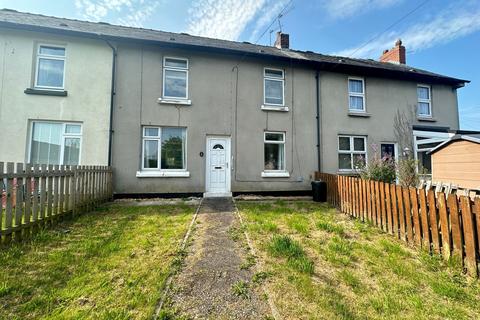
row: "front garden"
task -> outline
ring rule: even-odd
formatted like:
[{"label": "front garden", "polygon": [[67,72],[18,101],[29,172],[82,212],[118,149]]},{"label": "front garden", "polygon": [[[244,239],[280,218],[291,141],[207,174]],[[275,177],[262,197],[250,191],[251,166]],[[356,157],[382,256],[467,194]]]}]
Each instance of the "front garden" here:
[{"label": "front garden", "polygon": [[258,252],[258,257],[263,263],[263,269],[255,276],[264,280],[281,315],[287,319],[480,319],[480,285],[478,281],[463,274],[458,266],[459,261],[445,261],[440,257],[410,248],[403,242],[369,225],[350,218],[327,205],[304,201],[276,201],[272,202],[238,201],[237,205],[246,223],[246,227]]},{"label": "front garden", "polygon": [[57,225],[52,229],[43,231],[34,236],[32,241],[13,245],[7,248],[0,248],[0,319],[151,319],[163,288],[165,280],[175,261],[180,243],[185,234],[196,206],[182,204],[154,206],[116,205],[105,206],[93,212],[80,216],[72,222],[64,222]]}]

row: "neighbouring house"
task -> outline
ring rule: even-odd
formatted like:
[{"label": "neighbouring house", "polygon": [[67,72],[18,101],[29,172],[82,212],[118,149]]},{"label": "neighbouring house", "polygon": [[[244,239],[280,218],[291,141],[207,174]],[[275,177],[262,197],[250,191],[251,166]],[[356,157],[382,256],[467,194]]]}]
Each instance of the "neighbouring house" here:
[{"label": "neighbouring house", "polygon": [[[253,192],[302,191],[309,190],[313,172],[353,174],[356,164],[373,156],[372,144],[377,146],[377,152],[397,157],[400,153],[393,127],[395,114],[399,111],[407,116],[413,128],[415,155],[423,164],[429,161],[428,151],[449,138],[460,127],[456,91],[469,81],[440,75],[406,65],[406,49],[400,41],[382,54],[380,61],[332,56],[290,49],[289,34],[278,33],[274,47],[151,30],[6,11],[0,13],[0,26],[8,25],[12,28],[41,30],[56,38],[66,36],[83,41],[108,41],[116,51],[113,79],[109,79],[107,70],[97,68],[95,76],[115,81],[115,91],[112,119],[113,135],[111,153],[115,172],[114,187],[117,194],[199,193],[207,195],[227,195],[233,192]],[[84,92],[97,82],[90,78]]]},{"label": "neighbouring house", "polygon": [[35,164],[70,165],[104,165],[108,163],[112,57],[112,51],[104,40],[93,37],[79,37],[66,33],[56,33],[53,27],[69,28],[67,21],[51,21],[49,25],[41,26],[35,23],[36,15],[24,14],[7,10],[0,10],[0,126],[1,134],[0,143],[1,161],[24,162]]},{"label": "neighbouring house", "polygon": [[432,162],[432,181],[435,183],[450,183],[459,188],[474,189],[480,190],[480,134],[456,134],[430,151]]}]

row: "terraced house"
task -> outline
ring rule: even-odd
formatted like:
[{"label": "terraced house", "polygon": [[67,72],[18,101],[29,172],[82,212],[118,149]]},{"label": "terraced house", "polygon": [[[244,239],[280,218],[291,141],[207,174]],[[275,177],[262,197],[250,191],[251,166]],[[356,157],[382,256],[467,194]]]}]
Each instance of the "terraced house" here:
[{"label": "terraced house", "polygon": [[[65,19],[2,10],[0,17],[1,30],[8,30],[9,38],[2,37],[3,46],[25,34],[29,35],[28,45],[16,50],[23,58],[23,80],[3,89],[1,111],[2,125],[11,118],[6,110],[23,110],[13,118],[26,129],[17,135],[18,140],[30,142],[35,134],[35,119],[63,121],[65,134],[70,130],[69,121],[82,121],[81,159],[92,159],[93,153],[108,154],[108,128],[112,125],[111,163],[115,170],[115,190],[116,194],[202,193],[213,196],[242,192],[265,191],[309,191],[313,171],[351,174],[355,172],[355,164],[373,156],[374,151],[370,146],[375,145],[378,153],[398,157],[400,152],[394,130],[394,117],[399,112],[406,115],[413,130],[414,150],[410,150],[428,169],[430,160],[427,152],[459,130],[457,92],[467,81],[425,71],[407,65],[405,48],[399,40],[391,50],[383,52],[380,61],[345,58],[289,49],[289,36],[280,32],[273,47],[151,30]],[[42,87],[43,76],[36,73],[38,61],[43,62],[43,53],[56,60],[65,58],[65,84],[57,76],[46,76],[47,88]],[[34,108],[48,98],[54,106],[43,115],[22,113]],[[68,91],[68,97],[30,95],[28,91],[43,92],[53,83],[56,94]],[[108,118],[109,84],[113,80],[114,86],[112,119]],[[79,117],[62,113],[69,99],[79,103],[69,106]],[[14,68],[6,54],[10,50],[2,49],[6,68]],[[87,130],[99,133],[97,141],[88,140]],[[1,150],[8,148],[8,142],[2,134]],[[2,69],[2,80],[11,74]],[[19,87],[25,87],[25,92],[18,93]],[[59,63],[55,62],[48,65],[55,68]],[[90,48],[83,52],[81,44]],[[86,146],[91,142],[95,151]],[[29,100],[27,105],[20,98]]]}]

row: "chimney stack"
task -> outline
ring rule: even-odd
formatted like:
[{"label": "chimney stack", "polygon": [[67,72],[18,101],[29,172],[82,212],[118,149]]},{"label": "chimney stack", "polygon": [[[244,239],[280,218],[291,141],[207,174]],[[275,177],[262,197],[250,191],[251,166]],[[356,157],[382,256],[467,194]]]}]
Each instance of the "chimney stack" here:
[{"label": "chimney stack", "polygon": [[394,45],[396,46],[389,50],[384,50],[382,56],[380,57],[380,61],[382,62],[386,62],[398,64],[406,64],[406,50],[404,46],[403,47],[402,42],[399,38]]},{"label": "chimney stack", "polygon": [[277,35],[276,40],[274,44],[275,47],[279,49],[289,49],[289,34],[285,34],[280,31],[276,33],[278,34]]}]

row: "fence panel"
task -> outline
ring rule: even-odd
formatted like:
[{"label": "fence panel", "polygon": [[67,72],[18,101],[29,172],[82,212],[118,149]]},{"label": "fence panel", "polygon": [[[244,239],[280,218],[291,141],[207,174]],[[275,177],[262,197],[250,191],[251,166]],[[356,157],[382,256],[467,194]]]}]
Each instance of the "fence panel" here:
[{"label": "fence panel", "polygon": [[[88,172],[91,177],[88,192],[89,199],[88,208],[92,209],[99,204],[113,197],[111,185],[112,173],[111,167],[101,166],[90,167],[86,171],[77,166],[37,165],[19,163],[15,164],[10,162],[5,164],[0,161],[0,178],[3,183],[1,199],[2,207],[0,213],[0,243],[8,243],[13,239],[17,241],[28,237],[42,226],[51,224],[61,216],[69,213],[80,212],[86,209],[84,202],[77,201],[77,199],[84,199],[85,194],[80,195],[84,190],[78,187],[87,181],[84,177],[84,173]],[[100,177],[106,178],[100,184]]]},{"label": "fence panel", "polygon": [[338,176],[321,173],[314,176],[327,182],[328,201],[342,211],[363,221],[368,221],[379,228],[412,245],[425,248],[448,259],[452,256],[460,258],[466,271],[472,275],[478,275],[478,265],[480,261],[480,198],[471,199],[467,196],[459,196],[430,190],[403,187],[376,181],[368,181],[354,177]]}]

